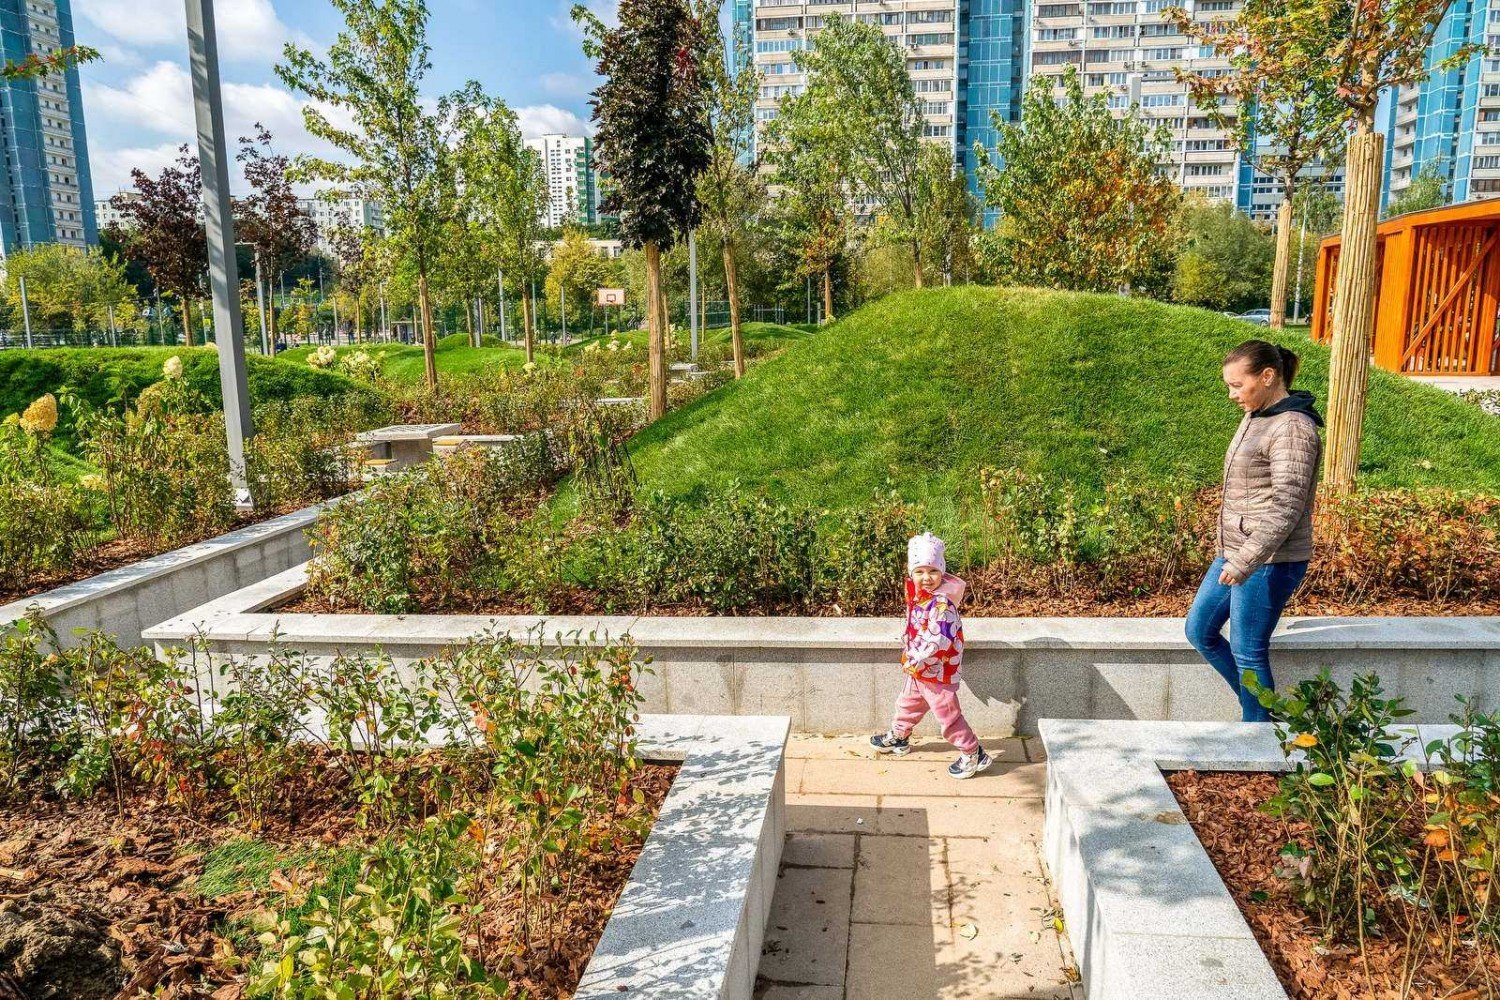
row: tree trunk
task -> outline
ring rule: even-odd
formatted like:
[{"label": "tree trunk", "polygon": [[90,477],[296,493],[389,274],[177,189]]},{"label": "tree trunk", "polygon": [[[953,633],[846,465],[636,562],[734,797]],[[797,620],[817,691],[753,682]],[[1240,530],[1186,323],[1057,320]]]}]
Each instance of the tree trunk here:
[{"label": "tree trunk", "polygon": [[735,256],[732,241],[726,238],[723,245],[723,259],[726,287],[726,294],[729,308],[735,378],[742,378],[745,373],[745,363]]},{"label": "tree trunk", "polygon": [[1385,136],[1375,131],[1371,119],[1361,120],[1347,147],[1345,182],[1346,199],[1339,260],[1334,292],[1332,350],[1329,387],[1326,477],[1330,486],[1339,491],[1352,490],[1357,474],[1368,381],[1374,313],[1376,237]]},{"label": "tree trunk", "polygon": [[525,351],[525,356],[528,363],[534,361],[534,346],[535,342],[534,329],[533,303],[531,297],[529,283],[522,281],[521,286]]},{"label": "tree trunk", "polygon": [[194,337],[191,323],[190,310],[186,296],[179,296],[179,301],[181,317],[184,333],[184,343],[186,347],[191,347],[195,346]]},{"label": "tree trunk", "polygon": [[277,325],[276,320],[277,312],[274,297],[268,293],[265,311],[268,340],[272,354],[276,354],[277,332]]},{"label": "tree trunk", "polygon": [[438,384],[435,362],[435,337],[432,318],[430,293],[428,279],[424,269],[418,273],[418,286],[426,378],[429,389],[436,393]]},{"label": "tree trunk", "polygon": [[647,273],[649,388],[649,414],[652,421],[659,419],[665,414],[667,406],[667,372],[665,331],[666,327],[665,298],[662,289],[660,251],[656,242],[647,242],[644,246]]},{"label": "tree trunk", "polygon": [[1283,200],[1278,209],[1275,260],[1273,271],[1270,306],[1270,328],[1282,329],[1285,325],[1288,276],[1290,265],[1293,222],[1293,208],[1294,186],[1293,180],[1289,180],[1286,186]]},{"label": "tree trunk", "polygon": [[917,241],[913,241],[911,249],[912,249],[914,266],[914,288],[921,289],[925,287],[921,258],[920,243]]},{"label": "tree trunk", "polygon": [[831,267],[824,267],[822,278],[824,309],[823,323],[832,322],[834,318],[833,301],[833,290],[831,272]]},{"label": "tree trunk", "polygon": [[478,343],[476,339],[474,321],[473,306],[472,301],[466,304],[464,309],[469,343],[471,347],[479,347]]}]

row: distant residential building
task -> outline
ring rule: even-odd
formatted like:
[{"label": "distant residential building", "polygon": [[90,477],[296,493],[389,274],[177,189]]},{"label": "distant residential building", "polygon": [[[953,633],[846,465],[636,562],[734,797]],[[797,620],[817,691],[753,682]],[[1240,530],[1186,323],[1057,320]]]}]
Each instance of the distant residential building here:
[{"label": "distant residential building", "polygon": [[[97,244],[98,238],[79,77],[76,67],[38,79],[0,82],[0,133],[7,153],[0,167],[0,248],[6,253],[36,244],[53,242],[82,247]],[[0,0],[0,59],[20,64],[33,54],[43,55],[75,45],[70,0]]]},{"label": "distant residential building", "polygon": [[[115,206],[112,199],[101,199],[94,202],[94,208],[97,227],[100,232],[115,227],[125,230],[131,229],[132,222],[125,212]],[[134,202],[139,200],[139,194],[133,191],[126,191],[117,196],[125,202]]]},{"label": "distant residential building", "polygon": [[593,139],[559,134],[549,134],[525,140],[526,145],[540,156],[548,182],[549,202],[542,219],[544,225],[554,229],[567,223],[592,224],[599,222],[600,185],[593,163]]},{"label": "distant residential building", "polygon": [[298,207],[312,218],[317,231],[317,250],[329,256],[333,253],[332,235],[341,227],[370,229],[383,233],[385,229],[385,219],[382,206],[377,202],[368,198],[353,197],[336,199],[310,198],[298,200]]}]

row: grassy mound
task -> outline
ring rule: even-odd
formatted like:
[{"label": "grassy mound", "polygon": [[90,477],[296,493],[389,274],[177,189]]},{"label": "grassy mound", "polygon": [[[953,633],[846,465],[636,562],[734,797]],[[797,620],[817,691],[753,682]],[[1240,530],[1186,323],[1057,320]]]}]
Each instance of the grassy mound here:
[{"label": "grassy mound", "polygon": [[[754,368],[744,380],[676,412],[643,432],[632,445],[632,458],[643,486],[678,496],[692,496],[737,481],[781,498],[837,508],[888,490],[929,505],[933,524],[953,523],[961,497],[973,496],[981,467],[1015,467],[1071,482],[1085,495],[1099,493],[1107,481],[1164,482],[1187,488],[1215,483],[1240,414],[1228,400],[1220,375],[1222,358],[1233,346],[1267,331],[1211,312],[1119,297],[1033,290],[969,287],[905,293],[871,304]],[[1373,486],[1437,485],[1500,491],[1500,420],[1440,391],[1380,370],[1372,373],[1361,482]],[[1304,357],[1297,385],[1326,399],[1328,351],[1293,333],[1279,338]]]},{"label": "grassy mound", "polygon": [[[94,406],[103,406],[117,400],[134,400],[142,389],[161,379],[164,362],[175,354],[183,360],[185,380],[210,400],[218,400],[221,392],[217,352],[206,348],[60,348],[36,350],[13,350],[0,352],[0,417],[21,410],[40,395],[67,387]],[[372,388],[335,373],[316,370],[306,365],[252,355],[247,357],[247,380],[253,404],[288,400],[302,395],[332,396],[376,393]],[[61,439],[69,440],[69,426],[63,425]]]},{"label": "grassy mound", "polygon": [[[467,335],[460,333],[440,338],[436,346],[435,359],[440,379],[444,374],[472,374],[489,368],[518,366],[524,362],[524,351],[501,343],[497,338],[487,335],[484,339],[485,346],[477,349],[470,346]],[[419,382],[425,377],[424,353],[421,344],[379,343],[337,347],[339,356],[362,350],[381,358],[383,375],[396,381]],[[315,347],[298,347],[282,352],[278,359],[304,364]]]}]

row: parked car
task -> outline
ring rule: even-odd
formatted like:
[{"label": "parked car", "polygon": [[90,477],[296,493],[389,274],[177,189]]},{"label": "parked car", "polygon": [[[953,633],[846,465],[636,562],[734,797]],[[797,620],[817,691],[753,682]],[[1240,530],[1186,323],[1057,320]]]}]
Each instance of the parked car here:
[{"label": "parked car", "polygon": [[1266,308],[1261,308],[1248,311],[1238,315],[1235,318],[1258,325],[1268,326],[1270,322],[1270,310]]}]

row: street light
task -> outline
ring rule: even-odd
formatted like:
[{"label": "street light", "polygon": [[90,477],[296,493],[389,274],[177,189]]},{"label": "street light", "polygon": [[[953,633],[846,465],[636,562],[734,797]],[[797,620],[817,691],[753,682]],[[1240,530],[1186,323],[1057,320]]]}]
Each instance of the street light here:
[{"label": "street light", "polygon": [[247,383],[239,297],[239,287],[222,110],[213,0],[185,0],[192,84],[198,139],[215,329],[220,332],[218,353],[231,482],[239,505],[247,507],[252,503],[245,471],[244,442],[254,434]]}]

